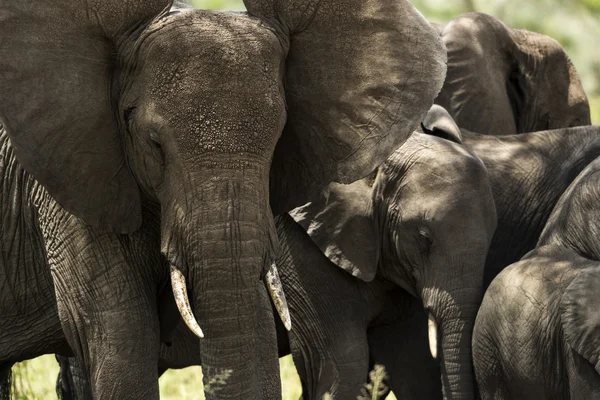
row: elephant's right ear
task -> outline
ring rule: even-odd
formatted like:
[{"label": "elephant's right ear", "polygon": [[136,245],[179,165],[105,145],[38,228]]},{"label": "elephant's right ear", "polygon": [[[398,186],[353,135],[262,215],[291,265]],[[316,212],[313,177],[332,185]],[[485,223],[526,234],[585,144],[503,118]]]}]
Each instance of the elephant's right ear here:
[{"label": "elephant's right ear", "polygon": [[561,315],[562,325],[566,340],[571,347],[591,363],[600,375],[600,297],[597,290],[600,286],[600,268],[594,266],[582,269],[579,274],[569,285],[565,291],[561,303]]},{"label": "elephant's right ear", "polygon": [[117,43],[121,45],[130,32],[170,7],[170,0],[129,1],[113,0],[78,2],[70,0],[37,0],[33,1],[1,1],[0,9],[0,116],[20,164],[42,184],[61,206],[97,228],[125,233],[136,230],[141,223],[141,207],[138,185],[127,167],[123,152],[112,78],[119,66],[117,59]]},{"label": "elephant's right ear", "polygon": [[353,275],[365,281],[371,281],[376,273],[379,256],[379,239],[378,232],[374,225],[372,205],[372,188],[370,184],[371,179],[363,179],[348,185],[335,183],[330,184],[328,196],[323,196],[318,200],[293,210],[290,214],[296,221],[306,229],[311,238],[321,250],[332,262]]},{"label": "elephant's right ear", "polygon": [[438,105],[433,105],[425,117],[422,123],[422,128],[425,133],[449,140],[459,144],[463,143],[460,129],[446,109]]},{"label": "elephant's right ear", "polygon": [[262,19],[276,32],[287,55],[285,62],[285,88],[288,116],[285,127],[274,154],[272,186],[274,213],[282,213],[311,200],[314,193],[332,181],[349,183],[366,176],[390,156],[392,152],[408,138],[418,125],[441,88],[446,72],[446,53],[439,35],[426,19],[406,0],[243,0],[249,13]]}]

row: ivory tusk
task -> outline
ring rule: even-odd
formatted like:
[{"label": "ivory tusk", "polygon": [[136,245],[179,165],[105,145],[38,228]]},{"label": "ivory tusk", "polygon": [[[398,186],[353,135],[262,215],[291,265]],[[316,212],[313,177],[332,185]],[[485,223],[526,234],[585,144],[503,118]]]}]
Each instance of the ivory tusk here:
[{"label": "ivory tusk", "polygon": [[433,315],[429,312],[428,319],[428,334],[430,351],[433,358],[437,360],[438,354],[438,333],[437,324]]},{"label": "ivory tusk", "polygon": [[192,332],[200,338],[205,337],[200,327],[193,314],[189,301],[187,291],[185,278],[181,272],[175,266],[171,265],[170,272],[171,270],[171,281],[173,293],[175,298],[176,304],[181,316],[188,327]]},{"label": "ivory tusk", "polygon": [[286,329],[289,331],[291,330],[291,320],[287,303],[283,289],[275,263],[273,263],[266,275],[266,281],[268,290],[277,311]]}]

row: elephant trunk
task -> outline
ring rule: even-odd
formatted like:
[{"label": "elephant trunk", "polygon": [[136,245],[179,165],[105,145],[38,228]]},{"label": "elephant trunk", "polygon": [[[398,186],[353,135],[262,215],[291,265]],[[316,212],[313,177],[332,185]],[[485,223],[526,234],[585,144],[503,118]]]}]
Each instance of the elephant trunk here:
[{"label": "elephant trunk", "polygon": [[476,291],[464,291],[459,295],[452,295],[438,289],[425,289],[424,294],[424,305],[429,311],[429,342],[431,355],[440,360],[442,375],[442,384],[444,399],[474,399],[474,381],[471,351],[471,338],[478,305]]},{"label": "elephant trunk", "polygon": [[[176,237],[162,244],[173,266],[171,271],[173,288],[179,310],[188,327],[201,339],[200,353],[204,375],[206,399],[280,398],[279,366],[272,309],[269,297],[270,292],[285,322],[289,327],[289,315],[277,273],[273,263],[277,245],[273,218],[268,206],[267,179],[252,179],[252,171],[231,170],[226,172],[210,171],[211,176],[219,176],[219,179],[198,177],[194,180],[203,183],[181,208],[183,217],[172,231],[179,232]],[[189,301],[185,301],[189,290]],[[268,281],[269,290],[264,285]]]}]

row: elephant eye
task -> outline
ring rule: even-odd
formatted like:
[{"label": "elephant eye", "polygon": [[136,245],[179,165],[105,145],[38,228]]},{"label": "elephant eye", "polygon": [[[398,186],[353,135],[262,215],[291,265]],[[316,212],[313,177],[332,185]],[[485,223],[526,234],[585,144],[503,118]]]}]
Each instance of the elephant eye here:
[{"label": "elephant eye", "polygon": [[431,230],[427,227],[423,226],[418,228],[418,241],[420,246],[423,251],[428,251],[433,243],[433,236]]},{"label": "elephant eye", "polygon": [[129,122],[132,118],[135,107],[132,107],[125,109],[123,113],[123,117],[126,122]]},{"label": "elephant eye", "polygon": [[153,130],[149,132],[149,138],[154,146],[158,147],[159,148],[161,147],[160,136],[159,138],[158,132],[157,132]]}]

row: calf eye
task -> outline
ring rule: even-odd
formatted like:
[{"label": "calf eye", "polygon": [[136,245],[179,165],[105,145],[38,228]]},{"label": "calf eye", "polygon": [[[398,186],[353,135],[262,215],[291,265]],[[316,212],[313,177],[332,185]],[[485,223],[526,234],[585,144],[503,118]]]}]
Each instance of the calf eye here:
[{"label": "calf eye", "polygon": [[135,107],[132,107],[125,109],[123,113],[123,117],[126,122],[129,122],[132,118]]}]

